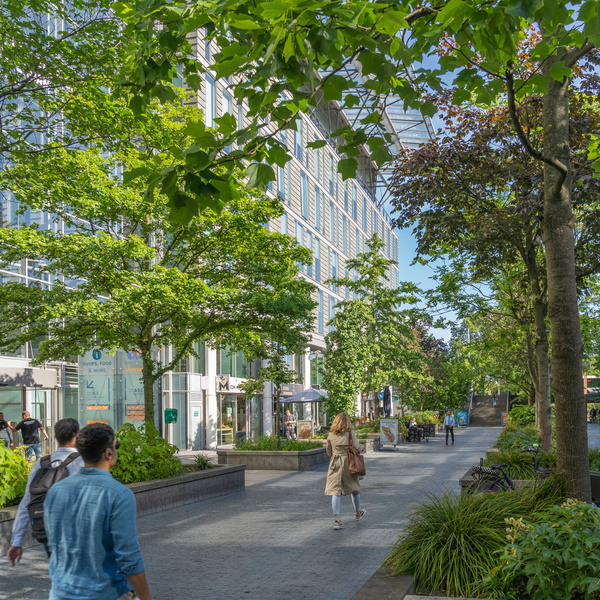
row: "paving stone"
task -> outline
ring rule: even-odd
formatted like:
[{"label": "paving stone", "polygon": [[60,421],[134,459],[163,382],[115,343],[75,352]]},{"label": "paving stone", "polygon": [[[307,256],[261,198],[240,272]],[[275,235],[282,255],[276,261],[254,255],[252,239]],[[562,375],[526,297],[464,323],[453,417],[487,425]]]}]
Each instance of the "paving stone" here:
[{"label": "paving stone", "polygon": [[[138,519],[137,528],[153,598],[160,600],[278,600],[349,600],[378,569],[401,532],[414,504],[421,502],[427,494],[447,489],[459,492],[458,480],[471,465],[476,464],[500,432],[500,427],[457,430],[455,446],[445,446],[443,437],[439,435],[427,442],[401,445],[399,452],[382,452],[365,455],[367,475],[362,481],[361,501],[368,514],[359,524],[355,522],[350,497],[341,499],[344,529],[334,532],[330,497],[324,495],[326,468],[304,472],[258,471],[246,472],[246,491],[189,505]],[[47,600],[50,586],[45,556],[41,547],[25,550],[22,562],[12,570],[4,557],[0,558],[0,600]]]}]

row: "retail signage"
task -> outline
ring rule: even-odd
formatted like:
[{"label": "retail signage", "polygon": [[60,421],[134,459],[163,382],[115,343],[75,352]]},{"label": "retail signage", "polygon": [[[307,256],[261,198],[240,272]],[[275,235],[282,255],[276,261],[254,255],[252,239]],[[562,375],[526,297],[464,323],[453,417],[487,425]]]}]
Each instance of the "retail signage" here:
[{"label": "retail signage", "polygon": [[239,387],[246,379],[232,377],[229,375],[218,375],[216,379],[216,389],[217,393],[234,394],[242,394],[243,392]]},{"label": "retail signage", "polygon": [[466,411],[459,411],[458,410],[457,415],[458,426],[467,426],[468,424],[468,412]]},{"label": "retail signage", "polygon": [[313,420],[297,420],[297,426],[298,438],[302,439],[311,438],[313,435]]},{"label": "retail signage", "polygon": [[87,410],[108,410],[110,409],[110,405],[88,405],[87,408]]},{"label": "retail signage", "polygon": [[510,414],[510,411],[502,411],[501,414],[501,422],[502,426],[506,426],[508,423],[507,419],[509,414]]},{"label": "retail signage", "polygon": [[132,404],[130,405],[126,405],[126,418],[129,420],[145,420],[145,405]]},{"label": "retail signage", "polygon": [[290,384],[281,384],[281,397],[288,397],[300,392],[304,391],[304,386],[301,384]]},{"label": "retail signage", "polygon": [[380,419],[380,445],[390,445],[397,446],[398,442],[398,419]]}]

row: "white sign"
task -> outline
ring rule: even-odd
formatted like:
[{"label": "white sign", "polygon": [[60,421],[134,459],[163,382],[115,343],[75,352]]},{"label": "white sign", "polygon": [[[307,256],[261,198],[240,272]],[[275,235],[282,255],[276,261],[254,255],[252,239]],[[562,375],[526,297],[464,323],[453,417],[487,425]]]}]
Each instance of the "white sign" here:
[{"label": "white sign", "polygon": [[395,419],[380,419],[380,445],[398,445],[398,421]]}]

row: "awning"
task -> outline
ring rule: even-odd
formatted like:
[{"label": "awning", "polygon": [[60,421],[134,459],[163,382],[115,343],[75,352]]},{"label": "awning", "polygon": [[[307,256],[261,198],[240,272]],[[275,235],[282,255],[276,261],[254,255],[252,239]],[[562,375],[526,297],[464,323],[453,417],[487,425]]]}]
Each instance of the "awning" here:
[{"label": "awning", "polygon": [[314,388],[308,388],[291,396],[282,398],[280,399],[280,403],[295,403],[318,402],[325,400],[327,397],[327,392],[323,390],[319,390]]}]

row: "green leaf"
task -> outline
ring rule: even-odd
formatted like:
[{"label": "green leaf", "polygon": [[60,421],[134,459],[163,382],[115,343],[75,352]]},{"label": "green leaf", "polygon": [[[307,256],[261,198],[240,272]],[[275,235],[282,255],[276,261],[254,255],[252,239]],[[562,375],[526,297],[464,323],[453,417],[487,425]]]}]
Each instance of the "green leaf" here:
[{"label": "green leaf", "polygon": [[308,142],[306,145],[307,147],[316,149],[319,148],[325,147],[327,145],[327,141],[325,140],[314,140],[316,141]]},{"label": "green leaf", "polygon": [[268,183],[276,179],[272,167],[263,163],[251,163],[245,171],[245,174],[248,179],[247,184],[246,183],[248,189],[256,188],[265,191],[268,187]]},{"label": "green leaf", "polygon": [[516,0],[516,1],[509,3],[506,9],[506,13],[518,18],[529,19],[533,18],[538,10],[543,4],[543,0]]},{"label": "green leaf", "polygon": [[358,166],[358,161],[352,158],[346,158],[348,159],[343,159],[338,162],[338,171],[342,176],[343,180],[351,178],[355,178]]},{"label": "green leaf", "polygon": [[583,34],[588,37],[595,44],[596,48],[600,47],[600,0],[588,0],[581,7],[579,15],[580,20],[584,23]]},{"label": "green leaf", "polygon": [[234,16],[230,19],[229,23],[232,28],[240,29],[245,30],[259,30],[263,28],[263,25],[253,20],[248,17],[240,16]]},{"label": "green leaf", "polygon": [[139,177],[148,173],[149,169],[146,167],[137,167],[124,172],[122,180],[124,185],[127,185]]},{"label": "green leaf", "polygon": [[421,105],[420,110],[422,115],[425,116],[433,117],[436,113],[437,112],[437,108],[434,103],[430,100],[427,100]]},{"label": "green leaf", "polygon": [[339,75],[332,75],[327,78],[323,86],[323,101],[327,102],[331,100],[335,100],[339,101],[342,100],[343,94],[344,91],[349,88],[352,83],[345,78]]},{"label": "green leaf", "polygon": [[565,66],[563,61],[558,61],[553,63],[550,72],[550,76],[554,79],[558,81],[562,81],[566,77],[570,77],[572,73],[571,69]]},{"label": "green leaf", "polygon": [[129,102],[129,106],[133,113],[137,116],[143,113],[145,102],[142,96],[135,95],[131,98]]}]

